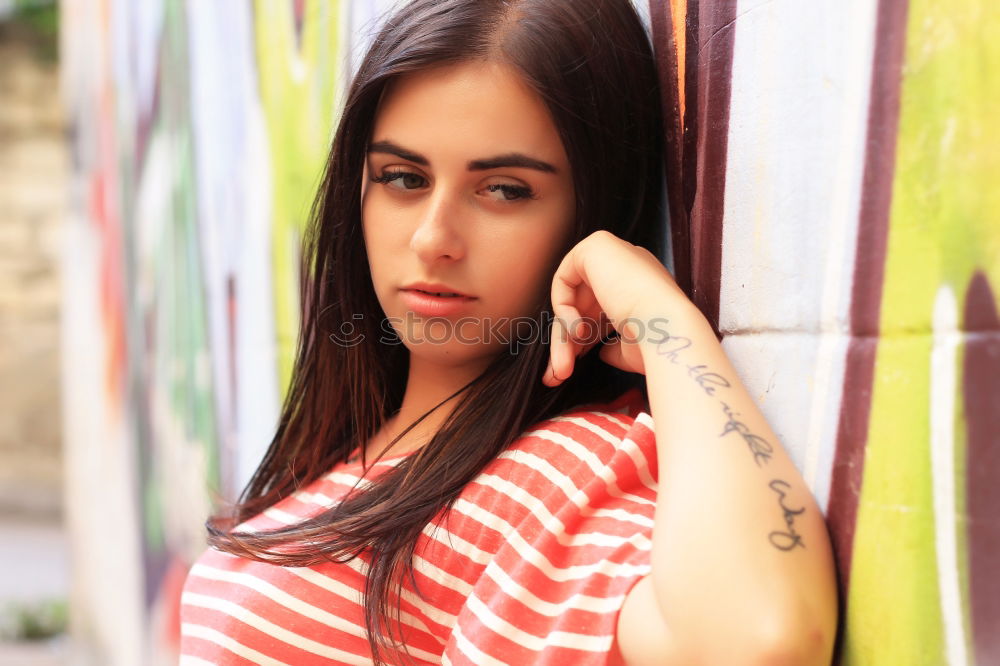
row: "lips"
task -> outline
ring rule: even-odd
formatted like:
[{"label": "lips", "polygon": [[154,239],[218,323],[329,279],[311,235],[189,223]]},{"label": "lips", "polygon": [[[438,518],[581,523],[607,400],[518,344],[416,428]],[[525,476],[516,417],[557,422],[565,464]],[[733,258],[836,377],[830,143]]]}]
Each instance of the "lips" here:
[{"label": "lips", "polygon": [[460,294],[449,292],[432,292],[424,290],[414,290],[426,294],[439,297],[458,296],[463,296]]},{"label": "lips", "polygon": [[476,300],[476,297],[467,295],[447,285],[434,283],[414,283],[400,289],[400,296],[405,305],[415,314],[428,317],[457,315],[467,312],[468,304]]},{"label": "lips", "polygon": [[456,297],[470,299],[475,297],[464,293],[448,285],[439,283],[428,283],[418,282],[403,287],[402,291],[413,291],[436,297]]}]

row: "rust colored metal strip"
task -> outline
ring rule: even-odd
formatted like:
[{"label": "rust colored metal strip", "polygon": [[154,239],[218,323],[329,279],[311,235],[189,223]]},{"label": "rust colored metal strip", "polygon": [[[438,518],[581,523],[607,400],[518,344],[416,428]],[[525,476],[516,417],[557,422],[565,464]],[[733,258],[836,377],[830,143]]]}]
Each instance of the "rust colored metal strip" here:
[{"label": "rust colored metal strip", "polygon": [[684,197],[683,164],[683,109],[681,80],[680,73],[684,65],[677,41],[678,27],[674,22],[675,18],[670,6],[662,1],[650,0],[650,11],[654,49],[660,81],[664,125],[665,149],[665,172],[674,273],[679,286],[687,293],[691,293],[690,239],[687,209]]},{"label": "rust colored metal strip", "polygon": [[[695,149],[684,153],[686,196],[693,197],[690,211],[690,234],[692,285],[692,299],[716,329],[718,323],[721,280],[721,266],[733,51],[735,39],[737,0],[692,1],[688,5],[688,33],[696,32],[696,39],[687,39],[686,57],[689,85],[693,80],[696,90],[686,96],[688,110],[694,112],[693,123],[685,123],[686,130],[694,137]],[[697,17],[697,28],[692,31],[691,19]]]}]

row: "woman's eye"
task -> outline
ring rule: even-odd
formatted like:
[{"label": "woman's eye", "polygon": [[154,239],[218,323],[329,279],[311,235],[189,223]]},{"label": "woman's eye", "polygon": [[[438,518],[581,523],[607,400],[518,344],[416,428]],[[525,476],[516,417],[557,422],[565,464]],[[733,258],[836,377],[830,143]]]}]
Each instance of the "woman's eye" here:
[{"label": "woman's eye", "polygon": [[486,186],[486,191],[490,193],[491,198],[502,201],[514,201],[524,199],[532,199],[536,197],[530,187],[520,185],[508,184],[491,184]]},{"label": "woman's eye", "polygon": [[403,171],[386,171],[380,175],[372,178],[372,182],[384,184],[399,183],[391,187],[403,190],[410,190],[417,189],[426,185],[426,179],[416,173]]}]

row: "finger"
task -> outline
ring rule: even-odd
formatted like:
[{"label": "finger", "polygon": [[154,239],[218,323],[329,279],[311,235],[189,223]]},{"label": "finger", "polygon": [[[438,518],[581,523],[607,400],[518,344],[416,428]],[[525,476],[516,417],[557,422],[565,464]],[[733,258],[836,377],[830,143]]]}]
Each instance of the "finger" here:
[{"label": "finger", "polygon": [[562,320],[557,320],[554,324],[553,335],[550,346],[551,375],[555,386],[571,376],[575,365],[575,361],[579,348],[578,343],[573,340],[567,329],[567,324]]},{"label": "finger", "polygon": [[554,354],[555,353],[554,349],[550,344],[549,353],[549,359],[548,359],[545,371],[543,372],[542,381],[546,386],[553,387],[557,386],[560,382],[555,369]]},{"label": "finger", "polygon": [[559,339],[564,336],[562,329],[562,323],[558,320],[553,320],[550,326],[550,337],[548,353],[548,359],[545,371],[543,373],[542,380],[545,385],[552,387],[556,386],[561,382],[556,368],[562,364],[557,359],[560,353],[559,348]]},{"label": "finger", "polygon": [[572,333],[569,329],[571,322],[579,321],[580,315],[577,306],[576,287],[584,282],[574,265],[575,247],[563,257],[553,276],[550,294],[554,317],[551,330],[549,367],[546,374],[548,379],[545,383],[551,386],[556,386],[571,375],[575,358],[575,352]]},{"label": "finger", "polygon": [[547,364],[542,376],[542,383],[547,386],[552,387],[556,386],[556,382],[553,377],[553,373],[551,359],[547,363]]},{"label": "finger", "polygon": [[557,385],[571,376],[576,359],[588,353],[595,347],[605,342],[614,332],[614,327],[606,317],[595,319],[582,319],[583,325],[578,329],[576,337],[569,337],[562,322],[555,325],[560,327],[554,330],[554,334],[560,338],[554,349],[550,351],[550,359],[543,377],[543,382],[551,386]]},{"label": "finger", "polygon": [[543,376],[543,383],[548,386],[553,388],[558,386],[568,379],[572,373],[560,375],[550,364]]},{"label": "finger", "polygon": [[[552,368],[556,376],[563,381],[572,375],[576,359],[588,353],[614,332],[613,326],[598,306],[577,306],[575,311],[584,313],[580,317],[567,322],[567,317],[558,318],[558,325],[553,330],[553,337],[551,349]],[[590,316],[593,310],[595,316]]]},{"label": "finger", "polygon": [[571,323],[578,322],[581,318],[577,288],[585,283],[585,278],[577,264],[578,249],[575,247],[565,255],[554,273],[550,296],[554,314],[557,319],[562,319],[566,324],[566,329],[572,339],[577,331],[568,329]]},{"label": "finger", "polygon": [[587,352],[599,343],[603,334],[601,322],[605,320],[595,294],[589,285],[583,267],[581,248],[585,243],[580,243],[565,255],[554,273],[550,295],[555,319],[562,325],[552,329],[553,336],[550,347],[550,376],[553,383],[564,381],[571,376],[577,357]]},{"label": "finger", "polygon": [[634,372],[632,368],[625,360],[622,353],[622,347],[620,338],[616,338],[604,344],[599,352],[599,357],[606,363],[621,370],[628,372]]}]

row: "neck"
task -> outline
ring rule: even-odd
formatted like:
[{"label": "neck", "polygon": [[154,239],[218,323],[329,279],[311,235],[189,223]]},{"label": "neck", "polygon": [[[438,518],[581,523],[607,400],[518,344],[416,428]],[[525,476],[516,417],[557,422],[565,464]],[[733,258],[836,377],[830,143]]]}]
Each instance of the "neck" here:
[{"label": "neck", "polygon": [[402,437],[392,448],[387,455],[397,455],[419,448],[430,440],[454,409],[461,396],[457,395],[449,399],[454,393],[480,375],[490,362],[489,358],[461,365],[444,365],[411,353],[406,388],[399,411],[384,424],[382,428],[369,444],[368,457],[372,459],[384,450],[395,437],[430,410],[434,410]]}]

